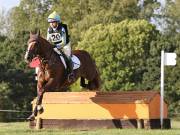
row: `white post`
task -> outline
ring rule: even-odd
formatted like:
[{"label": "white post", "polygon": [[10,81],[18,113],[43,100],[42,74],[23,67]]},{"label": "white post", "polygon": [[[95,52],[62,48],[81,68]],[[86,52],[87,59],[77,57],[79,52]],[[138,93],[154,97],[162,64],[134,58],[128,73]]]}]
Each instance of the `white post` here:
[{"label": "white post", "polygon": [[161,87],[160,97],[161,95],[160,100],[160,120],[161,128],[163,128],[163,124],[164,112],[164,59],[165,61],[164,56],[164,50],[162,50],[161,53],[161,84],[160,89]]}]

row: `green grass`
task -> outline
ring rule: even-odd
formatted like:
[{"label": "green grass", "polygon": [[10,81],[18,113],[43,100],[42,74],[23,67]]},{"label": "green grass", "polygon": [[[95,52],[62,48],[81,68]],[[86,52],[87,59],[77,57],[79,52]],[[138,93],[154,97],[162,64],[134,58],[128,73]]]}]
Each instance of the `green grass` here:
[{"label": "green grass", "polygon": [[31,129],[29,127],[28,122],[24,122],[6,123],[0,123],[0,135],[180,135],[180,121],[174,121],[173,119],[171,126],[172,124],[172,129],[166,130],[154,130],[136,129],[102,129],[85,131],[69,129],[70,130],[56,129],[43,129],[39,130]]}]

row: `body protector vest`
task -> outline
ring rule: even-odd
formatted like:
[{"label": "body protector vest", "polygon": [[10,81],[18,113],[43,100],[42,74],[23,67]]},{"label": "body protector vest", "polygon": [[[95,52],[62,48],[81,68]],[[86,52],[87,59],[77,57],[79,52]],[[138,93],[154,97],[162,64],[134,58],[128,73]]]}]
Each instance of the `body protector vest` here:
[{"label": "body protector vest", "polygon": [[55,29],[54,29],[51,27],[48,28],[47,36],[47,40],[51,42],[53,44],[59,48],[64,46],[69,43],[69,39],[70,41],[69,36],[67,26],[66,24],[59,23],[57,28]]}]

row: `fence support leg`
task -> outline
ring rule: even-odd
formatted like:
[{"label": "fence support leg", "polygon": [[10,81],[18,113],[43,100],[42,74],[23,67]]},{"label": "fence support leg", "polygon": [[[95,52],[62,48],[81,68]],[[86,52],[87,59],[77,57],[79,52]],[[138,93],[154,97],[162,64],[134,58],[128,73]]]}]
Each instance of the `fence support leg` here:
[{"label": "fence support leg", "polygon": [[137,127],[138,129],[142,129],[143,127],[143,126],[142,123],[143,125],[142,121],[143,123],[142,119],[137,119]]},{"label": "fence support leg", "polygon": [[37,130],[42,128],[42,125],[41,127],[42,123],[42,119],[41,118],[37,118],[36,123],[36,128]]}]

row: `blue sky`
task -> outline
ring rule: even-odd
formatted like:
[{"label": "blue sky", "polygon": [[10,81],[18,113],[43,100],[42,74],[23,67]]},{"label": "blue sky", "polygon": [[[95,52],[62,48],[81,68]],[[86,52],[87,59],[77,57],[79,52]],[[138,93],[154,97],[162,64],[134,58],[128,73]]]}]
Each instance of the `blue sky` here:
[{"label": "blue sky", "polygon": [[19,5],[20,1],[21,0],[0,0],[0,9],[3,9],[8,10],[13,7]]}]

